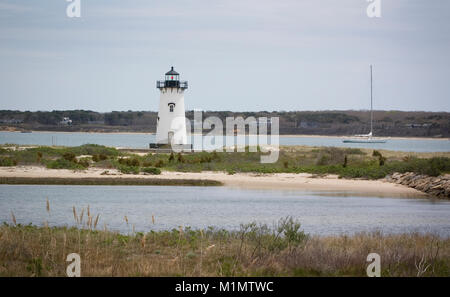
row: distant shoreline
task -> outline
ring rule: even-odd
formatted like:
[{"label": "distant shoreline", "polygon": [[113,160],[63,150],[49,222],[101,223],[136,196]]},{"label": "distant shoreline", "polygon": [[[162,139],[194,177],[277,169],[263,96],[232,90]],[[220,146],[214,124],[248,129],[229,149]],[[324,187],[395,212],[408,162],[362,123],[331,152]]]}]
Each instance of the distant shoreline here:
[{"label": "distant shoreline", "polygon": [[[450,140],[449,138],[445,137],[438,138],[434,137],[419,137],[415,136],[411,137],[400,137],[380,136],[374,136],[374,138],[392,139],[395,140]],[[355,136],[349,135],[342,136],[324,135],[311,135],[299,134],[297,135],[280,135],[280,137],[293,137],[306,138],[310,137],[325,138],[350,138]]]},{"label": "distant shoreline", "polygon": [[[127,134],[134,135],[132,134],[139,135],[153,135],[157,133],[153,132],[115,132],[95,131],[58,131],[38,130],[26,130],[26,132],[37,133],[49,133],[70,134],[74,133],[89,134]],[[0,132],[23,133],[22,132],[21,130],[12,131],[4,130],[0,130]]]},{"label": "distant shoreline", "polygon": [[[74,133],[89,134],[108,134],[131,135],[155,135],[155,132],[117,132],[95,131],[58,131],[36,130],[27,130],[27,132],[38,133],[51,133],[70,134]],[[311,137],[318,138],[349,138],[353,135],[319,135],[297,134],[282,134],[278,136],[281,138],[313,138]],[[397,140],[450,140],[450,138],[444,137],[419,137],[415,136],[409,137],[401,137],[379,136],[375,136],[375,138],[383,138]],[[19,130],[15,131],[1,130],[0,132],[23,133]]]}]

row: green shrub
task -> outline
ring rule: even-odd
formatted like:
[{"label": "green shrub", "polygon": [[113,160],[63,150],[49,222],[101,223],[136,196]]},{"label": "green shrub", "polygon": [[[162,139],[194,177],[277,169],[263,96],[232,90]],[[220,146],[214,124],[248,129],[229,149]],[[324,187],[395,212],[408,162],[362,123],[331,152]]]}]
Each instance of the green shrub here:
[{"label": "green shrub", "polygon": [[98,154],[96,155],[114,156],[118,156],[120,153],[117,149],[100,145],[94,144],[87,144],[80,146],[76,147],[64,148],[65,151],[71,152],[75,154],[76,155],[93,155]]},{"label": "green shrub", "polygon": [[125,165],[131,167],[138,167],[140,166],[140,162],[138,158],[136,157],[132,157],[134,158],[121,158],[117,161],[122,165]]},{"label": "green shrub", "polygon": [[84,159],[80,159],[78,162],[78,164],[85,168],[88,168],[90,164],[88,159],[86,158],[82,158]]},{"label": "green shrub", "polygon": [[227,169],[227,173],[230,175],[232,175],[236,174],[236,171],[233,169]]},{"label": "green shrub", "polygon": [[134,166],[120,165],[118,168],[118,169],[121,173],[128,174],[139,174],[139,167]]},{"label": "green shrub", "polygon": [[258,224],[255,222],[248,224],[244,224],[240,226],[240,231],[238,232],[238,236],[242,241],[246,240],[251,244],[255,245],[254,253],[255,252],[261,253],[264,249],[271,252],[276,251],[281,251],[289,247],[291,251],[297,247],[304,244],[308,240],[309,236],[301,229],[301,225],[299,221],[293,219],[292,217],[289,216],[281,219],[276,224],[274,229],[269,228],[266,224]]},{"label": "green shrub", "polygon": [[[212,159],[218,161],[222,160],[221,159],[219,155],[216,151],[213,151],[212,154]],[[258,149],[261,149],[259,147],[258,145]],[[258,150],[259,153],[260,150]]]},{"label": "green shrub", "polygon": [[62,155],[63,159],[64,159],[71,162],[76,162],[76,155],[73,153],[71,152],[67,152]]},{"label": "green shrub", "polygon": [[389,175],[389,170],[382,168],[384,167],[365,165],[367,166],[361,167],[353,167],[347,166],[349,167],[344,168],[339,172],[338,173],[340,177],[351,178],[358,178],[375,179],[379,179],[385,177],[388,173]]},{"label": "green shrub", "polygon": [[375,150],[374,149],[372,156],[374,157],[378,157],[379,161],[379,166],[384,166],[387,159],[385,158],[387,157],[382,156],[382,155],[379,151]]},{"label": "green shrub", "polygon": [[95,162],[103,161],[108,159],[108,156],[104,154],[100,153],[102,154],[96,154],[92,155],[92,160]]},{"label": "green shrub", "polygon": [[201,158],[201,162],[204,163],[210,163],[212,160],[211,156],[207,155],[208,156],[202,156]]},{"label": "green shrub", "polygon": [[140,166],[140,162],[138,158],[132,158],[127,160],[129,160],[129,161],[128,165],[131,166],[135,167],[139,167]]},{"label": "green shrub", "polygon": [[85,168],[81,165],[75,162],[69,161],[63,158],[61,158],[56,160],[50,161],[47,163],[46,167],[50,169],[75,169],[73,170],[79,169],[83,169]]},{"label": "green shrub", "polygon": [[375,150],[374,149],[372,156],[375,157],[379,157],[383,155],[379,152],[380,151]]},{"label": "green shrub", "polygon": [[442,174],[450,172],[450,158],[446,157],[434,157],[430,159],[421,159],[413,157],[409,157],[404,159],[404,161],[397,161],[388,163],[383,167],[388,167],[390,172],[398,172],[402,173],[407,172],[413,172],[426,175],[433,176],[438,176]]},{"label": "green shrub", "polygon": [[293,218],[289,216],[279,220],[277,230],[279,234],[282,234],[284,239],[287,246],[296,246],[302,244],[309,237],[300,229],[301,225],[299,221],[293,219]]},{"label": "green shrub", "polygon": [[147,173],[148,174],[157,175],[161,174],[161,170],[159,168],[151,167],[143,167],[142,169],[141,167],[141,172]]},{"label": "green shrub", "polygon": [[43,156],[42,152],[37,152],[37,162],[39,162],[40,163]]},{"label": "green shrub", "polygon": [[11,158],[7,157],[0,157],[0,166],[15,166],[17,165],[17,161]]},{"label": "green shrub", "polygon": [[33,258],[28,261],[28,265],[26,267],[27,271],[31,272],[34,275],[38,277],[41,276],[44,269],[42,261],[43,260],[39,257],[40,258]]},{"label": "green shrub", "polygon": [[46,155],[49,156],[61,156],[65,151],[64,149],[58,148],[49,147],[41,146],[42,147],[30,148],[20,152],[21,154],[25,154],[30,153],[36,156],[36,154],[44,156]]},{"label": "green shrub", "polygon": [[450,158],[442,157],[434,157],[430,159],[423,159],[415,160],[415,169],[414,171],[421,174],[427,174],[425,175],[436,176],[441,175],[441,174],[450,172]]}]

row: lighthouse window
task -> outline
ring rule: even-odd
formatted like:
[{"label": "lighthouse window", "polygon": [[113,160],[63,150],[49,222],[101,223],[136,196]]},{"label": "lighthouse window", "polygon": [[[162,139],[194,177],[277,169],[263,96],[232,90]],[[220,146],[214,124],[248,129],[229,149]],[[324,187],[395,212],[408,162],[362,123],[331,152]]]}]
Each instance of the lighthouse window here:
[{"label": "lighthouse window", "polygon": [[174,103],[170,103],[168,104],[169,108],[169,111],[172,112],[174,111],[174,108],[175,104]]},{"label": "lighthouse window", "polygon": [[175,81],[179,80],[179,75],[166,75],[166,81],[172,81],[176,80]]}]

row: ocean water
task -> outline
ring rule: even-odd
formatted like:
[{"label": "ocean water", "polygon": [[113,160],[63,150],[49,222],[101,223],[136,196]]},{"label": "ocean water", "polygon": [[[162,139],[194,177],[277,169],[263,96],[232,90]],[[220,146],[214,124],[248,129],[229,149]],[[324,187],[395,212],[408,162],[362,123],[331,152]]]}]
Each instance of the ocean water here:
[{"label": "ocean water", "polygon": [[[131,232],[134,224],[135,231],[147,232],[151,230],[169,230],[180,227],[205,228],[212,226],[229,230],[239,230],[240,224],[254,222],[265,223],[270,226],[282,217],[291,216],[300,221],[306,233],[321,235],[354,234],[360,232],[380,231],[384,233],[429,232],[445,237],[450,237],[450,201],[435,201],[427,199],[419,199],[379,197],[362,197],[344,193],[267,190],[251,190],[222,187],[137,186],[67,186],[45,185],[0,185],[0,222],[11,222],[11,211],[15,216],[18,223],[42,225],[45,220],[52,226],[75,226],[72,210],[72,206],[76,207],[79,213],[89,205],[91,213],[95,216],[100,213],[99,229],[106,224],[108,229],[126,233]],[[46,198],[50,201],[50,214],[46,210]],[[128,217],[129,224],[124,221],[124,216]],[[155,218],[155,224],[152,223],[152,214]]]},{"label": "ocean water", "polygon": [[[155,141],[155,134],[98,133],[56,132],[35,132],[31,133],[9,132],[0,132],[0,144],[10,143],[22,145],[49,145],[72,146],[77,146],[89,143],[108,146],[134,148],[148,148],[150,143]],[[339,147],[368,148],[413,152],[450,152],[450,139],[389,139],[387,143],[383,144],[362,144],[342,143],[342,137],[296,137],[280,136],[278,144],[283,145],[332,146]]]}]

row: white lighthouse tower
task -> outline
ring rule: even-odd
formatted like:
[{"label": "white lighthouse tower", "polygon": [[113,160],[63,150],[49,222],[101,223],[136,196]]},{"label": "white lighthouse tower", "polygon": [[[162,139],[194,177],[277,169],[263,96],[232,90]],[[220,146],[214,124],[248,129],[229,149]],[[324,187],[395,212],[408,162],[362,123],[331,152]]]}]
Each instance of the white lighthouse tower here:
[{"label": "white lighthouse tower", "polygon": [[160,101],[157,122],[156,144],[185,145],[187,144],[185,111],[184,100],[184,92],[188,87],[187,81],[179,81],[179,74],[171,66],[171,70],[165,74],[165,81],[157,81],[157,87],[160,91]]}]

